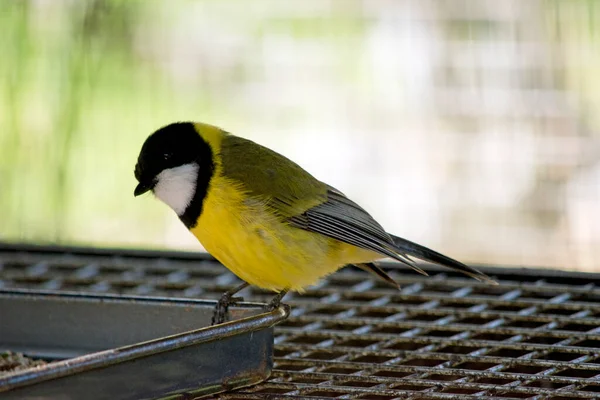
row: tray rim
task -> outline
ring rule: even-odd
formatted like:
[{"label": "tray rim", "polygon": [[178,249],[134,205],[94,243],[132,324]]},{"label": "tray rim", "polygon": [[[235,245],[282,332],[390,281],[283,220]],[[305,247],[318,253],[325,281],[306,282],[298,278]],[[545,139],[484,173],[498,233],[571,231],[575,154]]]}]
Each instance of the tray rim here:
[{"label": "tray rim", "polygon": [[[37,384],[43,382],[114,365],[136,359],[223,339],[234,336],[270,328],[287,318],[290,312],[290,306],[283,304],[274,310],[214,325],[127,345],[87,354],[9,373],[0,376],[0,393]],[[126,302],[137,301],[155,303],[173,303],[181,305],[214,306],[217,301],[153,296],[137,296],[51,290],[11,289],[0,288],[0,297],[25,297],[30,296],[72,298],[76,298],[80,300]],[[252,309],[265,307],[262,303],[242,302],[231,307]]]}]

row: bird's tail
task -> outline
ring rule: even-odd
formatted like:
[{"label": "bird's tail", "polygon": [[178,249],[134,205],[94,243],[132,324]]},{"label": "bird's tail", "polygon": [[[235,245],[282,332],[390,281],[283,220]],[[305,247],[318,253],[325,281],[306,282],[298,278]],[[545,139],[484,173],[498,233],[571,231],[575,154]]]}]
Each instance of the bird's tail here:
[{"label": "bird's tail", "polygon": [[396,247],[396,250],[404,256],[409,255],[427,261],[431,262],[459,271],[482,282],[484,282],[497,285],[498,283],[483,273],[458,261],[418,244],[399,237],[397,237],[388,233],[392,239]]}]

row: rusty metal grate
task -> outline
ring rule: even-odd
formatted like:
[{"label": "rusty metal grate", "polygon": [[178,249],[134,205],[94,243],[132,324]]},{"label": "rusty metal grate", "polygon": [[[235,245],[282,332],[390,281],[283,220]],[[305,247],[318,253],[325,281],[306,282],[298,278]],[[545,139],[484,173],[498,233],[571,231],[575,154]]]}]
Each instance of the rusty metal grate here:
[{"label": "rusty metal grate", "polygon": [[[349,269],[334,275],[326,282],[302,295],[291,296],[285,301],[293,306],[292,317],[276,329],[276,368],[269,382],[248,389],[219,396],[224,399],[332,398],[345,399],[508,399],[563,400],[600,398],[600,275],[533,270],[497,269],[489,268],[485,271],[503,281],[501,286],[489,286],[434,268],[431,278],[424,278],[404,269],[391,273],[403,286],[399,292],[373,280],[363,272]],[[0,247],[0,287],[10,287],[210,298],[215,298],[238,281],[207,256],[176,253],[99,251],[95,250],[18,248]],[[264,301],[272,295],[256,290],[248,290],[245,299]]]}]

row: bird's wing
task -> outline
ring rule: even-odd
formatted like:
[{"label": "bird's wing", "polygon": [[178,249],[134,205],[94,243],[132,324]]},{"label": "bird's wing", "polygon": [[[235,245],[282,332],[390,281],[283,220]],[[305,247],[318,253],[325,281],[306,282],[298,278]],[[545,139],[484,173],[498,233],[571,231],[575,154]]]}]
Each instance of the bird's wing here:
[{"label": "bird's wing", "polygon": [[411,261],[391,249],[394,245],[392,239],[383,229],[367,212],[336,189],[321,182],[289,159],[265,147],[243,138],[228,134],[223,137],[219,154],[221,165],[222,175],[233,182],[253,200],[257,200],[266,204],[275,215],[294,226],[331,237],[341,241],[397,259],[407,264],[426,275],[424,271],[414,265]]},{"label": "bird's wing", "polygon": [[294,226],[322,234],[350,244],[388,256],[406,264],[420,273],[427,275],[422,269],[415,265],[408,256],[412,256],[444,266],[464,273],[478,280],[490,283],[497,283],[486,275],[475,269],[425,247],[401,238],[389,234],[363,209],[335,188],[328,187],[327,196],[327,201],[309,209],[299,215],[293,216],[289,220]]},{"label": "bird's wing", "polygon": [[294,226],[328,236],[346,243],[390,257],[404,263],[424,275],[428,274],[413,263],[411,259],[398,252],[390,235],[361,207],[335,188],[327,186],[327,201],[289,218],[289,222]]}]

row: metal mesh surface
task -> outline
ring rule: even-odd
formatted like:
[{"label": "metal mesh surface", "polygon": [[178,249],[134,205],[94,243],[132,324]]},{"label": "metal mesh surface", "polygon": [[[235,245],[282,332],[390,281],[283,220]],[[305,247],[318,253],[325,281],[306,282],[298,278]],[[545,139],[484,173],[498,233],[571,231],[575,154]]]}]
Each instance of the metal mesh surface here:
[{"label": "metal mesh surface", "polygon": [[[285,299],[293,308],[291,318],[277,327],[275,371],[268,382],[236,392],[220,395],[224,399],[332,398],[347,399],[534,399],[559,400],[600,398],[600,275],[555,272],[539,270],[484,269],[503,283],[499,286],[490,286],[434,268],[430,278],[421,277],[409,271],[388,266],[403,288],[398,291],[374,280],[361,271],[347,269],[331,276],[327,281],[302,295],[291,295]],[[205,256],[176,253],[124,252],[54,249],[14,248],[4,247],[0,249],[0,287],[10,287],[206,298],[215,298],[239,282],[219,264]],[[247,300],[264,301],[273,295],[256,290],[243,291]]]}]

